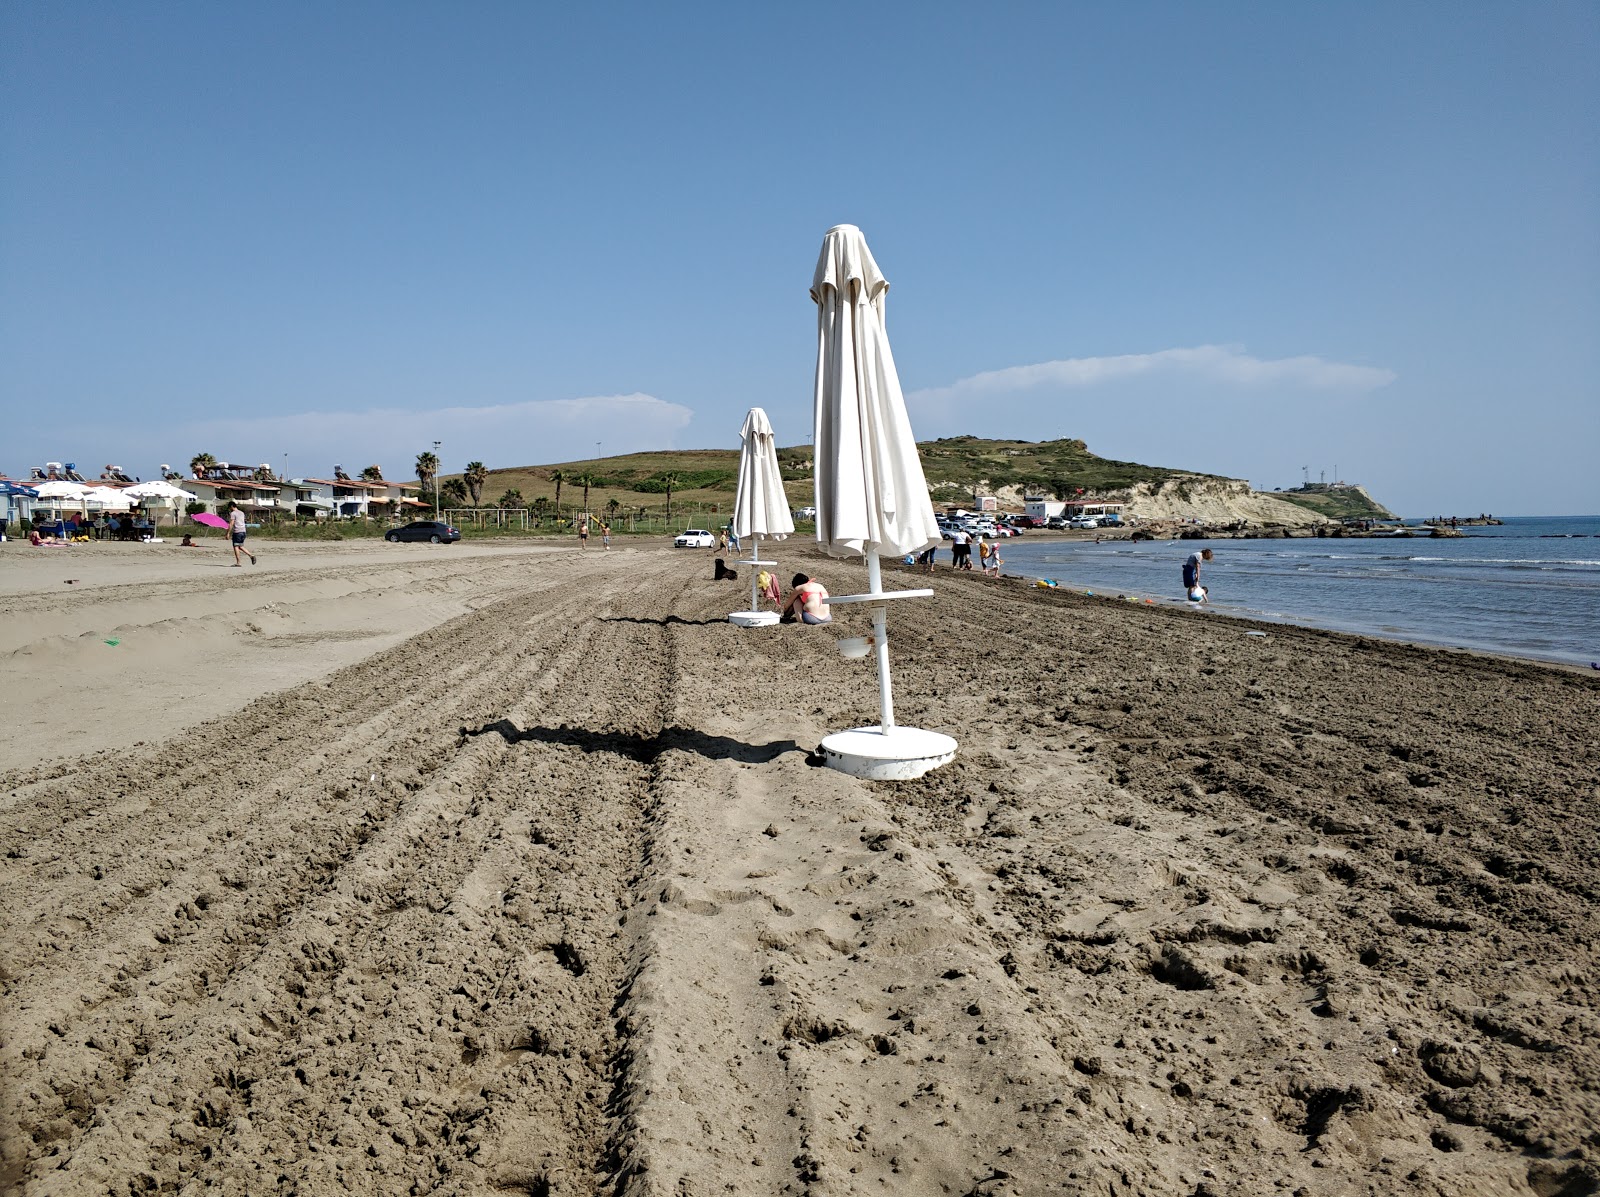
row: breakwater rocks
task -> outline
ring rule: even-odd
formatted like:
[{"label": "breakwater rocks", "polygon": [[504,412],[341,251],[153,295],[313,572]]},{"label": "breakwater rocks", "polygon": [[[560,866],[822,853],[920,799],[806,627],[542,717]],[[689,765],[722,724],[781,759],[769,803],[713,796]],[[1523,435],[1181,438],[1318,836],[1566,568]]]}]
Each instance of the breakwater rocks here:
[{"label": "breakwater rocks", "polygon": [[1235,523],[1218,526],[1199,524],[1177,525],[1155,521],[1115,538],[1135,540],[1176,539],[1182,540],[1324,538],[1328,539],[1381,538],[1443,538],[1460,537],[1462,533],[1450,527],[1417,527],[1371,523],[1363,527],[1328,523],[1290,526],[1272,524],[1258,525]]}]

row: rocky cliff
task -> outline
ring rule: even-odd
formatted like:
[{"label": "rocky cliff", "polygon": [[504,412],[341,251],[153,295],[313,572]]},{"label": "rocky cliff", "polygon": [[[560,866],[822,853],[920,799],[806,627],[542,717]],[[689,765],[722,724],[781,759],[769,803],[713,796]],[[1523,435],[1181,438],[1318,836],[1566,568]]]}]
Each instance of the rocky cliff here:
[{"label": "rocky cliff", "polygon": [[[1327,522],[1323,515],[1265,493],[1252,491],[1245,480],[1181,474],[1158,483],[1142,482],[1127,488],[1086,493],[1085,498],[1125,502],[1127,516],[1145,521],[1197,521],[1215,527],[1242,521],[1254,525],[1307,526]],[[1020,507],[1023,501],[1022,488],[1006,487],[998,491],[1004,506]]]}]

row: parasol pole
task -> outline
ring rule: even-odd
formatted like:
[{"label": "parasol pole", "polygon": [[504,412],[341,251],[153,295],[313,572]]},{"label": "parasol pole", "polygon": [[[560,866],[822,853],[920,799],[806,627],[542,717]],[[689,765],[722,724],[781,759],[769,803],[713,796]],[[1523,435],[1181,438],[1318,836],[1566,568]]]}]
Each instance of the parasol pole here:
[{"label": "parasol pole", "polygon": [[[757,594],[756,577],[758,572],[753,564],[749,567],[750,573],[751,597],[749,610],[753,612],[759,610],[757,603]],[[752,552],[751,559],[752,563],[759,558],[759,546],[760,540],[759,533],[752,531]]]},{"label": "parasol pole", "polygon": [[[887,604],[880,602],[873,605],[874,640],[880,693],[880,732],[886,734],[895,726],[886,624]],[[879,595],[883,594],[879,556],[877,548],[869,548],[865,551],[868,573],[868,587],[871,594]]]}]

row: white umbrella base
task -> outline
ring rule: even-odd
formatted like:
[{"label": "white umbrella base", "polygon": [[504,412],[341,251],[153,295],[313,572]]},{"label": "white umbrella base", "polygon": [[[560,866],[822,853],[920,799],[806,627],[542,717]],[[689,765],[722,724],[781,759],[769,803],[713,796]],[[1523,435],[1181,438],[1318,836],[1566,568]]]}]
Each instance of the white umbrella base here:
[{"label": "white umbrella base", "polygon": [[775,612],[757,611],[743,611],[730,613],[727,620],[739,627],[764,627],[778,624],[780,620],[779,614]]},{"label": "white umbrella base", "polygon": [[914,779],[954,759],[958,746],[956,740],[943,734],[912,727],[893,726],[886,735],[878,725],[828,735],[821,741],[821,750],[825,765],[858,778],[880,781]]}]

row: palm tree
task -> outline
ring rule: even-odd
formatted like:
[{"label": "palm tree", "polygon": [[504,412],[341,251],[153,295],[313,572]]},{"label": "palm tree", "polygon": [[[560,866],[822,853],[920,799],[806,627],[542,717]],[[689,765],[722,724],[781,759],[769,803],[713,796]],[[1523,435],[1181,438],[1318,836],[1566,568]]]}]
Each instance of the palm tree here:
[{"label": "palm tree", "polygon": [[546,496],[540,495],[535,497],[530,505],[530,509],[536,517],[542,518],[549,504],[549,500]]},{"label": "palm tree", "polygon": [[378,482],[384,481],[380,465],[373,464],[368,466],[363,469],[360,475],[361,480],[365,481]]},{"label": "palm tree", "polygon": [[440,486],[440,495],[444,502],[459,505],[465,505],[468,497],[466,487],[460,477],[452,477],[445,480]]},{"label": "palm tree", "polygon": [[586,471],[573,480],[583,486],[583,492],[582,513],[588,513],[589,509],[588,503],[590,486],[595,482],[594,475]]},{"label": "palm tree", "polygon": [[562,485],[568,476],[562,469],[553,469],[550,473],[550,478],[555,484],[555,493],[554,502],[557,518],[560,514],[560,498]]},{"label": "palm tree", "polygon": [[670,516],[671,500],[673,489],[681,483],[682,479],[678,473],[669,473],[662,476],[662,481],[665,485],[666,497],[666,519],[670,531]]},{"label": "palm tree", "polygon": [[523,497],[519,488],[508,488],[498,500],[496,506],[502,508],[518,508],[524,505]]},{"label": "palm tree", "polygon": [[195,478],[203,478],[210,469],[216,465],[216,459],[210,453],[200,453],[191,458],[190,467]]},{"label": "palm tree", "polygon": [[482,461],[473,461],[468,463],[462,477],[471,499],[472,506],[477,507],[481,502],[482,492],[488,476],[488,472]]},{"label": "palm tree", "polygon": [[621,505],[617,498],[613,497],[607,501],[606,506],[607,514],[614,520],[616,515]]},{"label": "palm tree", "polygon": [[426,491],[437,476],[439,468],[439,459],[432,451],[425,451],[417,456],[415,467],[415,471],[422,488]]}]

